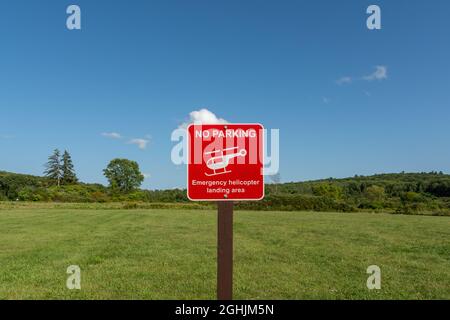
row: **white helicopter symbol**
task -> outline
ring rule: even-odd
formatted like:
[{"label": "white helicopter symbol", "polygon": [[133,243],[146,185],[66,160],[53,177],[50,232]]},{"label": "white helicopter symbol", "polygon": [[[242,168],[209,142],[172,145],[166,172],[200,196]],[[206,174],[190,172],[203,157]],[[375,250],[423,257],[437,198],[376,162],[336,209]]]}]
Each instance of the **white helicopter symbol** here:
[{"label": "white helicopter symbol", "polygon": [[[205,155],[210,155],[217,154],[219,155],[213,156],[208,160],[207,159],[206,165],[209,169],[214,170],[212,174],[205,173],[206,176],[214,176],[222,174],[230,173],[231,171],[226,169],[229,163],[232,158],[240,157],[244,157],[247,155],[247,151],[244,148],[235,153],[224,154],[224,152],[232,150],[237,150],[239,147],[234,147],[232,148],[228,148],[220,150],[210,151],[212,152],[206,152]],[[215,171],[222,169],[224,171],[217,172]]]}]

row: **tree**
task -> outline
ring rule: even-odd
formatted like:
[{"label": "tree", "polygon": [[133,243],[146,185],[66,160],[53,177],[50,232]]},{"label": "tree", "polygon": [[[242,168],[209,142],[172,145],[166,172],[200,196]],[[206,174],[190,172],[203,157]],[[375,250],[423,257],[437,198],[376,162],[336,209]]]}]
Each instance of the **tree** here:
[{"label": "tree", "polygon": [[61,157],[59,149],[55,149],[52,155],[48,158],[48,162],[45,164],[46,170],[44,171],[44,175],[58,184],[59,187],[62,177],[62,172]]},{"label": "tree", "polygon": [[372,201],[382,201],[385,197],[385,190],[383,187],[375,185],[373,185],[365,189],[365,194],[368,199]]},{"label": "tree", "polygon": [[270,176],[270,178],[274,184],[275,186],[275,192],[273,193],[277,194],[278,192],[278,186],[281,182],[281,176],[279,172],[278,172],[275,174]]},{"label": "tree", "polygon": [[325,197],[337,200],[342,198],[343,194],[343,190],[341,186],[331,183],[319,183],[312,186],[313,195]]},{"label": "tree", "polygon": [[66,149],[62,157],[62,183],[65,184],[72,184],[77,182],[78,180],[76,176],[73,163],[70,155],[68,151]]},{"label": "tree", "polygon": [[140,171],[139,166],[137,162],[126,159],[114,159],[108,164],[107,168],[103,170],[105,176],[108,180],[111,188],[114,190],[118,190],[122,192],[129,192],[136,188],[140,186],[144,179],[143,175]]}]

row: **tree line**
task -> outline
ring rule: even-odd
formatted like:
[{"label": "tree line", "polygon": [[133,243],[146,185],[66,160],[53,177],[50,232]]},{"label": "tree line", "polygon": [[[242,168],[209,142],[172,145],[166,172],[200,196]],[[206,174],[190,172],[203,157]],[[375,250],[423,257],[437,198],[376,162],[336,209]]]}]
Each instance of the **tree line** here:
[{"label": "tree line", "polygon": [[[140,171],[138,163],[134,161],[126,159],[113,159],[103,171],[104,175],[108,179],[110,188],[116,191],[125,193],[130,192],[140,187],[144,179],[143,175]],[[65,185],[71,185],[76,184],[78,180],[70,153],[66,149],[62,155],[59,149],[55,149],[52,155],[49,156],[48,161],[45,166],[44,176],[51,182],[52,182],[58,186]]]},{"label": "tree line", "polygon": [[[239,202],[235,204],[238,209],[267,210],[293,210],[349,212],[364,211],[375,211],[408,214],[425,214],[450,215],[450,175],[435,171],[426,173],[411,173],[381,174],[369,176],[358,176],[342,179],[327,179],[302,182],[280,183],[279,177],[275,177],[266,187],[266,197],[261,201]],[[79,202],[131,202],[135,204],[144,203],[187,203],[186,190],[181,189],[165,190],[143,190],[139,188],[144,178],[136,162],[128,159],[113,159],[102,172],[109,181],[108,187],[98,184],[85,184],[78,180],[70,154],[66,150],[62,155],[56,149],[46,163],[43,177],[0,172],[0,200]],[[199,206],[211,206],[206,203],[200,203]]]}]

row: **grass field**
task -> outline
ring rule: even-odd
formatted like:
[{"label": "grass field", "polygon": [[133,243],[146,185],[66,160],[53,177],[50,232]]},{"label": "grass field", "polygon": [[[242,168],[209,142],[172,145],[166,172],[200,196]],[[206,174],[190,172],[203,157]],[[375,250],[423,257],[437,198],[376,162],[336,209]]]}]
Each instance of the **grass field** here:
[{"label": "grass field", "polygon": [[[0,299],[214,299],[216,282],[216,213],[211,210],[94,210],[60,209],[1,209],[0,214]],[[434,299],[439,298],[450,299],[450,217],[401,216],[381,214],[344,213],[264,212],[235,212],[235,299]],[[382,273],[382,289],[369,291],[366,286],[366,268],[374,264],[380,266]],[[68,265],[79,265],[82,271],[81,290],[67,290],[66,285]]]}]

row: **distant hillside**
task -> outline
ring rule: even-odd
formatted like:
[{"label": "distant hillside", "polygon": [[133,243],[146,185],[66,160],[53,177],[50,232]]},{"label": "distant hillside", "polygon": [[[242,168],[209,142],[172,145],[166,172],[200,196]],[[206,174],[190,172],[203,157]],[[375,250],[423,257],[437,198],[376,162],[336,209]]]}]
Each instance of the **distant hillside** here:
[{"label": "distant hillside", "polygon": [[[411,191],[413,192],[424,193],[438,197],[450,197],[450,175],[439,172],[432,172],[430,173],[401,173],[379,174],[368,176],[362,176],[356,175],[350,178],[336,179],[333,178],[302,182],[293,182],[280,184],[278,192],[285,193],[294,194],[298,193],[303,194],[314,194],[314,186],[325,184],[332,184],[343,188],[347,195],[353,195],[363,193],[368,187],[376,185],[384,188],[386,193],[391,196],[400,196],[401,193]],[[274,191],[278,188],[269,188]]]},{"label": "distant hillside", "polygon": [[[369,176],[355,176],[350,178],[338,179],[329,178],[321,180],[302,182],[294,182],[275,185],[270,185],[266,187],[268,197],[265,201],[270,201],[269,197],[274,199],[269,205],[280,206],[280,202],[284,201],[299,209],[324,211],[324,207],[340,211],[357,211],[362,210],[395,212],[400,213],[415,213],[450,214],[450,176],[441,172],[432,172],[430,173],[406,173],[380,174]],[[250,208],[252,203],[245,206]],[[289,208],[289,204],[285,206]]]},{"label": "distant hillside", "polygon": [[[347,212],[354,211],[382,211],[406,214],[421,214],[450,215],[450,176],[441,172],[430,173],[406,173],[380,174],[369,176],[358,176],[342,179],[335,179],[331,178],[313,181],[272,184],[266,185],[266,196],[264,200],[255,202],[237,202],[237,209],[268,210],[298,210]],[[0,200],[38,201],[53,202],[131,202],[135,203],[129,208],[138,207],[138,203],[179,203],[188,202],[185,190],[178,189],[170,190],[138,190],[125,194],[116,193],[101,184],[86,184],[80,183],[58,187],[54,185],[46,178],[0,171]],[[206,203],[201,205],[210,206]]]},{"label": "distant hillside", "polygon": [[69,199],[64,198],[64,194],[67,196],[72,196],[73,200],[77,200],[81,202],[96,202],[95,195],[92,201],[87,201],[82,196],[90,193],[101,192],[99,193],[106,192],[107,188],[99,184],[90,184],[78,183],[74,185],[57,187],[48,179],[44,177],[0,171],[0,201],[4,200],[39,201],[56,201],[65,202]]},{"label": "distant hillside", "polygon": [[25,187],[31,187],[35,188],[42,187],[47,187],[48,183],[47,179],[40,177],[29,175],[12,173],[3,171],[0,171],[0,200],[14,200],[18,197],[18,193]]}]

